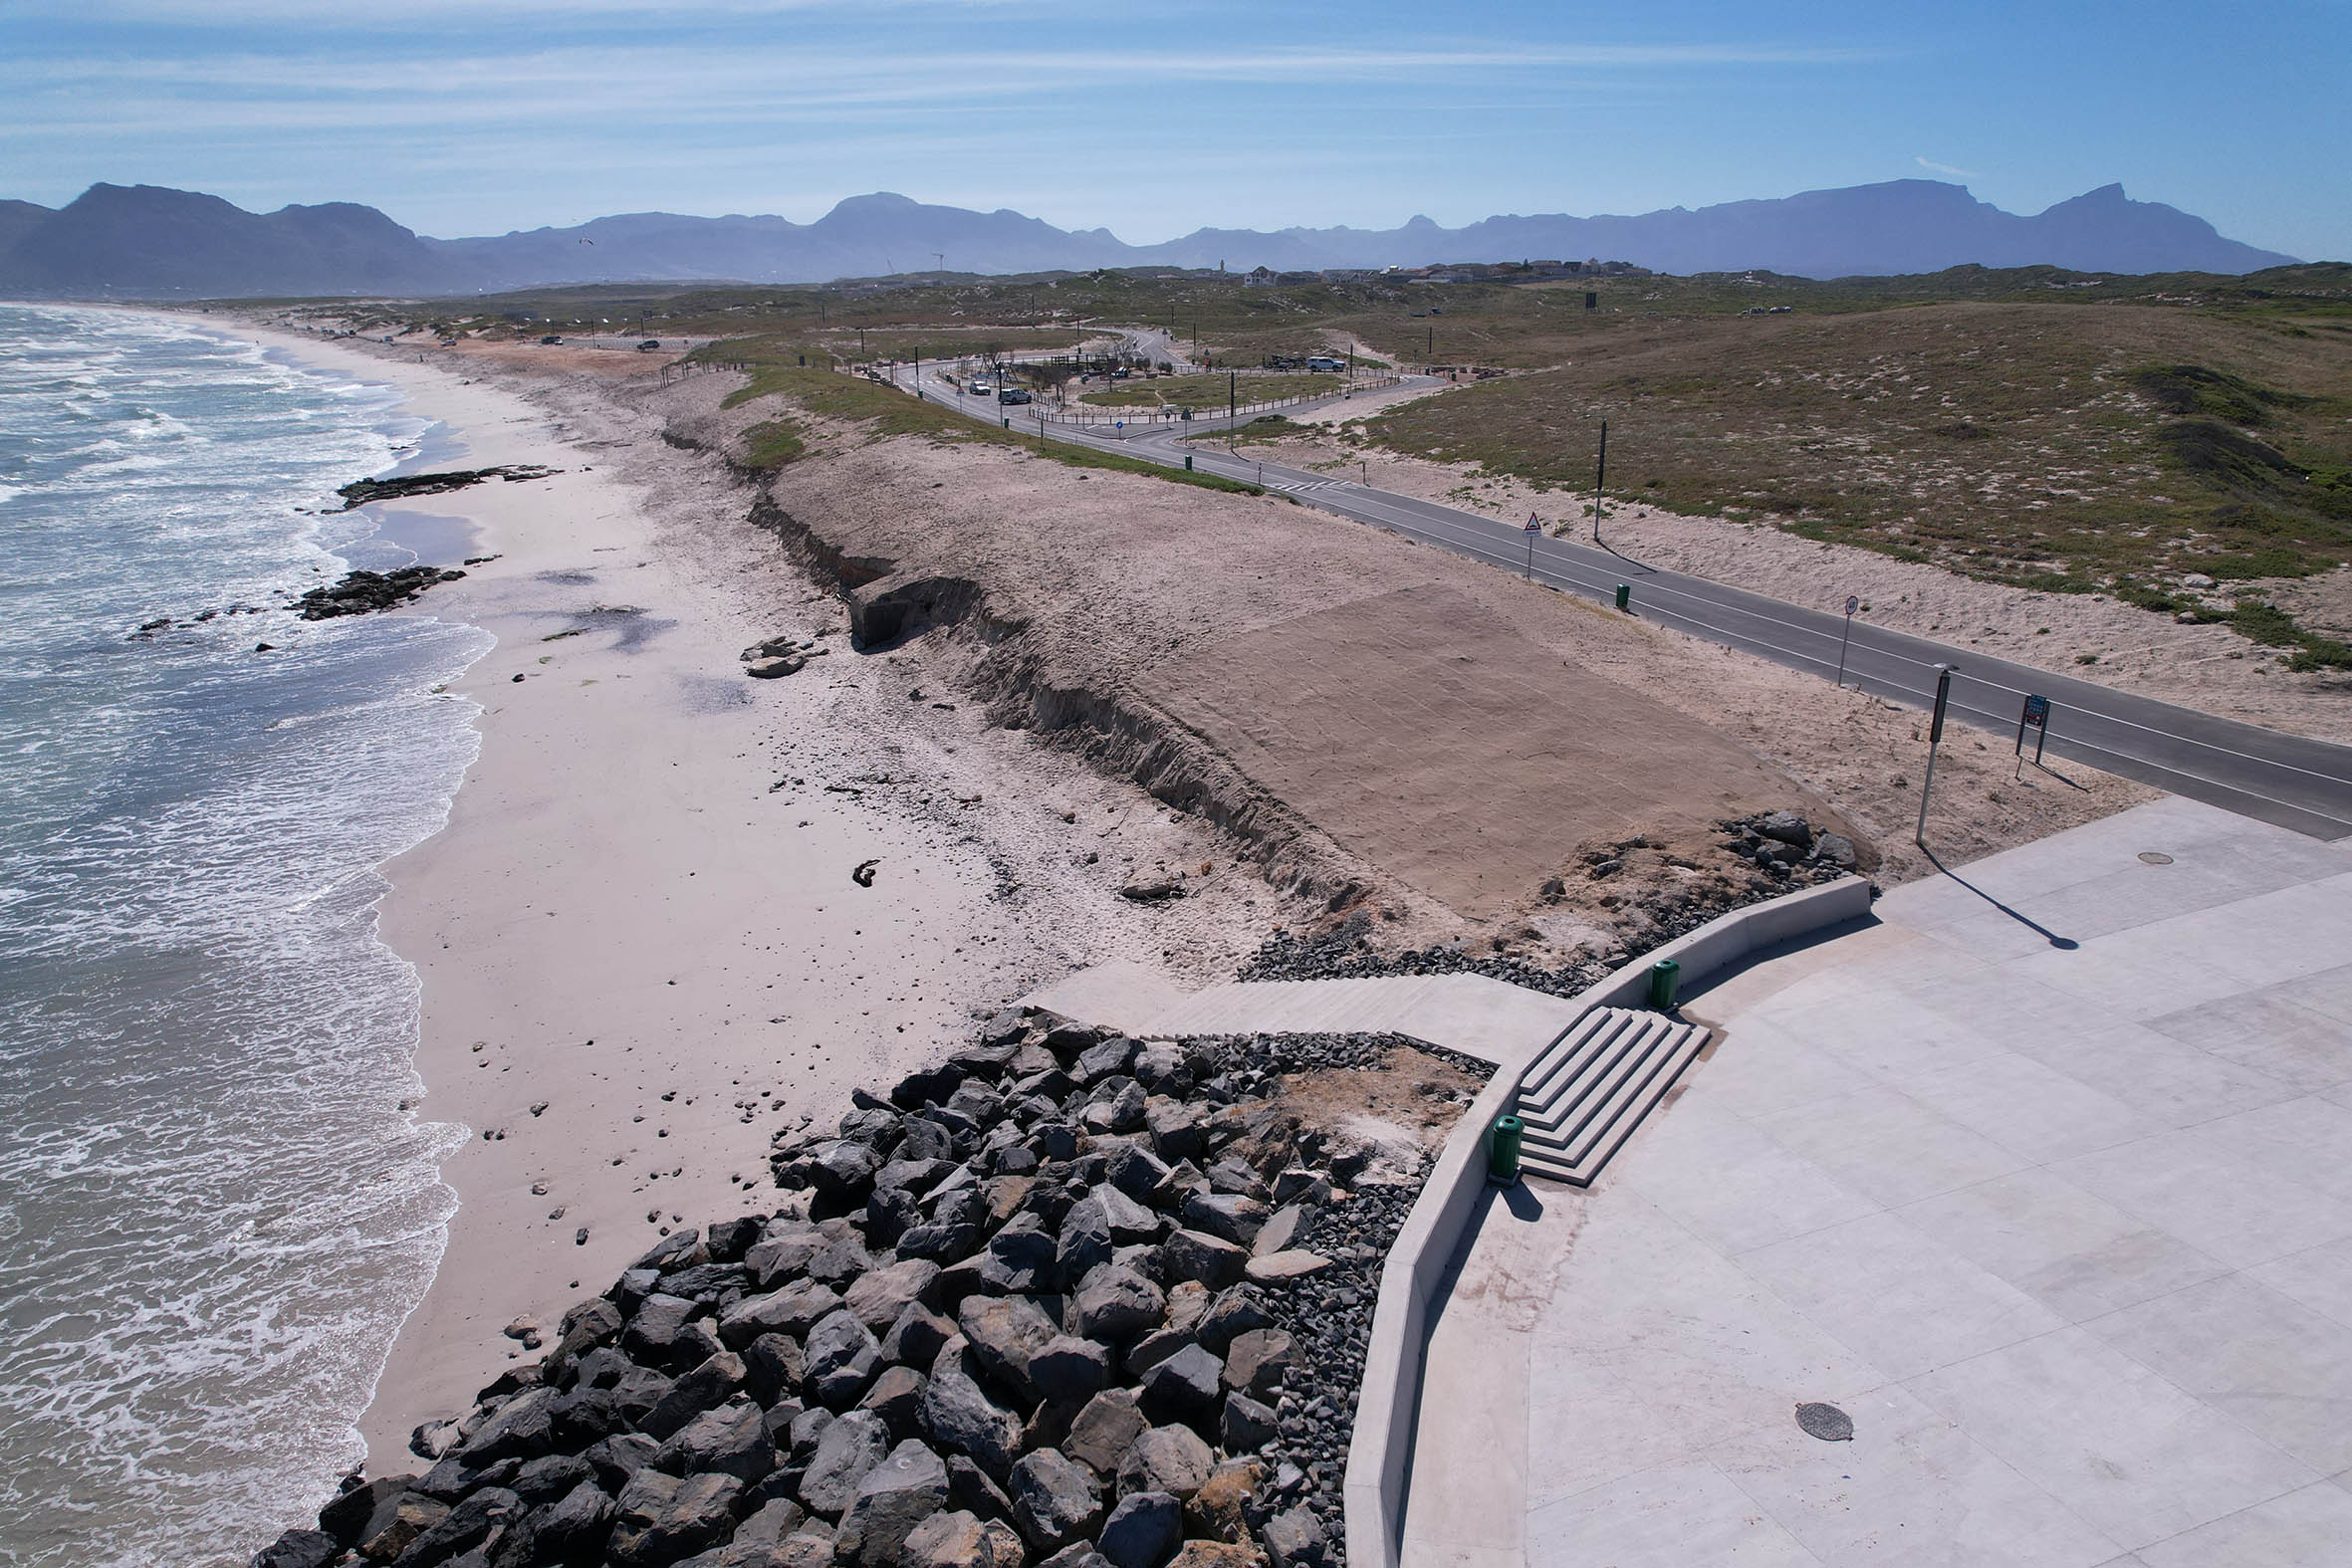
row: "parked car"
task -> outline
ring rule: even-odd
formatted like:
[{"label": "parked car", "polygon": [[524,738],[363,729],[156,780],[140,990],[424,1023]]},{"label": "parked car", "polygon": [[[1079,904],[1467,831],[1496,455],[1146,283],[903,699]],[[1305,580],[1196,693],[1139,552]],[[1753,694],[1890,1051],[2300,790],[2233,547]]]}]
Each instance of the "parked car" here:
[{"label": "parked car", "polygon": [[564,339],[560,335],[548,335],[542,336],[538,341],[543,345],[561,345]]},{"label": "parked car", "polygon": [[659,339],[647,339],[639,342],[637,346],[638,351],[649,351],[658,350],[661,346]]},{"label": "parked car", "polygon": [[968,383],[965,389],[968,395],[985,396],[992,395],[995,390],[992,384],[984,380],[977,379]]},{"label": "parked car", "polygon": [[1028,404],[1034,402],[1033,393],[1021,388],[1007,387],[999,391],[998,396],[1001,404]]},{"label": "parked car", "polygon": [[1346,361],[1330,356],[1313,356],[1306,359],[1306,369],[1312,372],[1340,372],[1346,369]]}]

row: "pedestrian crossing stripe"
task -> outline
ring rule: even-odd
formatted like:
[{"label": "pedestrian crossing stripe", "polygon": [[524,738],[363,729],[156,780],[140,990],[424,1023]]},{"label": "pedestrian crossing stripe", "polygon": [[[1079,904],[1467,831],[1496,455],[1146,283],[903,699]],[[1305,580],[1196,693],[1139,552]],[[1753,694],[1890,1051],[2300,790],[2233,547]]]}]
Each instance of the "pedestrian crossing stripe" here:
[{"label": "pedestrian crossing stripe", "polygon": [[1303,481],[1268,481],[1268,488],[1294,494],[1344,487],[1351,482],[1343,480],[1320,479]]}]

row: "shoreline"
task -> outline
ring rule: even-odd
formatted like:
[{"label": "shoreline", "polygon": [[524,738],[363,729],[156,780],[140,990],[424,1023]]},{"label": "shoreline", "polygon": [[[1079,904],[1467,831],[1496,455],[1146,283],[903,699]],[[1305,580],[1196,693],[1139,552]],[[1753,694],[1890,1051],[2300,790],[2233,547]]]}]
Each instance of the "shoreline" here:
[{"label": "shoreline", "polygon": [[[481,747],[438,833],[383,866],[378,939],[415,970],[422,995],[413,1117],[467,1127],[468,1141],[440,1172],[459,1200],[433,1279],[391,1346],[359,1425],[371,1475],[422,1468],[406,1447],[412,1428],[463,1406],[544,1336],[584,1287],[611,1278],[670,1228],[774,1207],[767,1159],[773,1136],[838,1115],[853,1087],[911,1069],[962,1039],[972,1016],[1065,971],[1077,956],[1148,956],[1149,912],[1089,929],[1055,885],[1032,892],[1025,818],[1136,792],[1068,766],[1038,799],[1037,758],[974,713],[964,757],[953,742],[912,757],[883,730],[908,674],[844,646],[793,681],[745,680],[738,650],[767,636],[838,632],[843,613],[742,521],[749,502],[728,478],[658,447],[654,426],[605,400],[560,407],[480,371],[472,375],[239,321],[212,328],[404,395],[399,411],[435,421],[453,467],[545,465],[554,476],[378,504],[471,531],[475,554],[499,557],[401,610],[479,626],[497,643],[448,689],[477,703]],[[829,780],[908,771],[985,784],[960,815],[867,804]],[[872,889],[849,874],[871,858],[882,864]],[[1233,933],[1265,917],[1236,901]],[[1197,854],[1189,825],[1162,829]]]}]

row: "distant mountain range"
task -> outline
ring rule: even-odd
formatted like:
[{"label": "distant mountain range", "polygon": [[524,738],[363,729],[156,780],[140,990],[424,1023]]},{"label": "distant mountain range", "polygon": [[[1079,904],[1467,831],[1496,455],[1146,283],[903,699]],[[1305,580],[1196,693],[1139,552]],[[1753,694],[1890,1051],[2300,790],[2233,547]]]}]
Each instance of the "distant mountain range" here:
[{"label": "distant mountain range", "polygon": [[1118,267],[1313,270],[1502,261],[1611,259],[1673,274],[1757,270],[1819,278],[1933,272],[1969,263],[1998,267],[2047,264],[2088,272],[2249,272],[2295,260],[2222,237],[2209,222],[2163,204],[2132,201],[2112,183],[2027,217],[2004,212],[1944,181],[1905,180],[1631,216],[1502,215],[1451,230],[1420,216],[1395,229],[1203,230],[1160,245],[1129,246],[1104,229],[1066,231],[1009,210],[983,213],[880,193],[848,199],[806,226],[773,216],[694,217],[652,212],[600,218],[575,227],[446,240],[418,236],[371,207],[340,202],[251,214],[218,197],[157,187],[97,184],[62,210],[0,200],[0,296],[145,299],[347,295],[449,296],[563,284],[699,280],[797,284],[934,270],[983,275]]}]

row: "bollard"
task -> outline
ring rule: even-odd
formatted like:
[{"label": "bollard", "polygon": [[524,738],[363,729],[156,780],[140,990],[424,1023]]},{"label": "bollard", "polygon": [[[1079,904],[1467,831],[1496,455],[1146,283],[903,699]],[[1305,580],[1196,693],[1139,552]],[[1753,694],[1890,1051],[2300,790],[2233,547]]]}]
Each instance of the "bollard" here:
[{"label": "bollard", "polygon": [[1519,1180],[1524,1129],[1524,1123],[1516,1115],[1506,1115],[1497,1119],[1492,1128],[1489,1181],[1507,1185]]},{"label": "bollard", "polygon": [[1616,586],[1615,593],[1615,607],[1622,612],[1629,612],[1630,594],[1630,584],[1621,583]]},{"label": "bollard", "polygon": [[1679,980],[1679,964],[1673,960],[1660,960],[1653,965],[1650,972],[1649,1002],[1651,1007],[1659,1010],[1671,1012],[1676,1008]]}]

